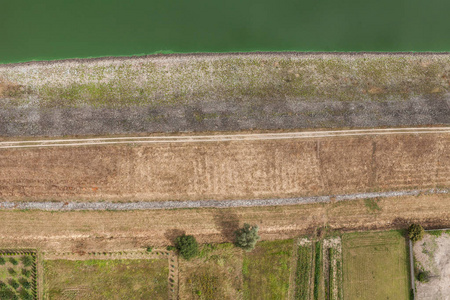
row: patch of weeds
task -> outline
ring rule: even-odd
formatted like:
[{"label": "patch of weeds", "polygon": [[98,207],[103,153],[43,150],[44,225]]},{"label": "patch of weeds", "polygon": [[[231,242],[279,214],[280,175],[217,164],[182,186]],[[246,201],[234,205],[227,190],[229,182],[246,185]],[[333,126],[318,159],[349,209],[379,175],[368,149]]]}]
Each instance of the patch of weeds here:
[{"label": "patch of weeds", "polygon": [[379,199],[377,198],[371,198],[369,199],[364,199],[364,203],[367,208],[369,212],[375,212],[383,210],[378,206],[378,203]]}]

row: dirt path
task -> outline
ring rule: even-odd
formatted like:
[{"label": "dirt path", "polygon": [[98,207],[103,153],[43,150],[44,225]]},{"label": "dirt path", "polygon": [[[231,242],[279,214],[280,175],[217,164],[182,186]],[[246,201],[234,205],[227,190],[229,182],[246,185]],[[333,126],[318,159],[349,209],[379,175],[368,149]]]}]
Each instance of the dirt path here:
[{"label": "dirt path", "polygon": [[300,132],[268,133],[236,134],[192,135],[166,136],[152,136],[148,137],[136,136],[125,137],[103,138],[55,139],[49,139],[14,141],[6,141],[0,142],[0,149],[17,148],[56,147],[82,146],[93,145],[133,144],[179,143],[225,142],[228,141],[250,141],[267,140],[298,139],[328,137],[351,136],[391,135],[410,134],[417,134],[450,133],[450,127],[439,127],[423,128],[418,127],[414,128],[398,128],[376,129],[335,130],[333,131],[308,131]]}]

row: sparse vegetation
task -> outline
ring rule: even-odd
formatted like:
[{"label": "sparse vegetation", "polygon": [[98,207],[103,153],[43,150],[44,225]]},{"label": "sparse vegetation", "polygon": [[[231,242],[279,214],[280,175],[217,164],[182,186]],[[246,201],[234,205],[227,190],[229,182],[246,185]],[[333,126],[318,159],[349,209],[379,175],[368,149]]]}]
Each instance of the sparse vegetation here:
[{"label": "sparse vegetation", "polygon": [[416,242],[422,239],[424,235],[424,228],[419,224],[411,224],[409,228],[408,229],[408,235],[411,240],[411,241]]},{"label": "sparse vegetation", "polygon": [[246,223],[245,223],[243,227],[235,231],[235,245],[247,251],[251,251],[254,249],[257,242],[260,238],[258,234],[258,229],[259,229],[257,225],[252,226]]},{"label": "sparse vegetation", "polygon": [[199,254],[198,245],[198,244],[194,236],[190,235],[183,235],[178,237],[177,237],[175,241],[175,246],[179,253],[181,257],[187,260],[191,259]]}]

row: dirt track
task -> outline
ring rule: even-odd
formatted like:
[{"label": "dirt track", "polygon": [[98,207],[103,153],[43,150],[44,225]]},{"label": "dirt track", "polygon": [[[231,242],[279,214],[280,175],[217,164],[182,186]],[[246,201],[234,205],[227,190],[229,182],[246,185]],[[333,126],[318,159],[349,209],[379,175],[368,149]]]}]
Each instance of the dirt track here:
[{"label": "dirt track", "polygon": [[402,133],[348,136],[324,137],[304,136],[297,138],[281,133],[282,139],[264,140],[237,140],[200,142],[188,137],[181,142],[174,143],[170,142],[137,145],[129,142],[125,145],[98,145],[74,147],[59,147],[4,149],[0,150],[0,199],[5,200],[24,200],[97,201],[101,200],[124,201],[206,200],[283,198],[368,192],[448,187],[450,183],[450,135],[444,131],[440,133]]},{"label": "dirt track", "polygon": [[3,247],[36,247],[51,251],[93,251],[135,249],[153,245],[167,245],[177,236],[184,232],[195,235],[200,242],[216,242],[231,241],[234,229],[246,222],[259,225],[262,239],[266,240],[288,238],[312,232],[316,227],[328,225],[330,229],[345,230],[362,230],[373,229],[406,228],[410,222],[420,222],[429,228],[450,226],[450,194],[386,198],[376,201],[379,209],[372,209],[366,205],[364,200],[346,201],[334,203],[289,206],[216,209],[164,210],[124,212],[54,212],[32,211],[3,211],[0,223],[0,237]]}]

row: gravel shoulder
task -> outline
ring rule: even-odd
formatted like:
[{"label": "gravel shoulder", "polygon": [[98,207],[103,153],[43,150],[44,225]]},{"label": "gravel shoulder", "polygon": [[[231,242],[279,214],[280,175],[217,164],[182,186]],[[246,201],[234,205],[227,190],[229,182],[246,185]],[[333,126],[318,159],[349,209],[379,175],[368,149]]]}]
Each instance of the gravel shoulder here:
[{"label": "gravel shoulder", "polygon": [[170,55],[139,57],[120,59],[115,58],[0,65],[0,136],[44,136],[122,134],[160,132],[230,131],[259,129],[264,130],[287,129],[437,125],[450,124],[450,55],[418,54],[337,54],[255,53],[243,55],[236,54],[216,55]]}]

